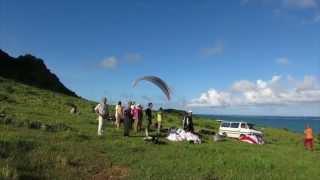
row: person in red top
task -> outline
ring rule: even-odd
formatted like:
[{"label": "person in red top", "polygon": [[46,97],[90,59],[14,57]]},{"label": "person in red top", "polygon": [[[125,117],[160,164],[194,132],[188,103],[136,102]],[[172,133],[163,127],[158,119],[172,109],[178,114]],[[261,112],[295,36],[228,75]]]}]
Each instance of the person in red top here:
[{"label": "person in red top", "polygon": [[313,151],[314,148],[313,143],[313,132],[312,128],[309,127],[309,124],[306,124],[304,133],[305,135],[304,141],[304,145],[307,150],[309,150]]}]

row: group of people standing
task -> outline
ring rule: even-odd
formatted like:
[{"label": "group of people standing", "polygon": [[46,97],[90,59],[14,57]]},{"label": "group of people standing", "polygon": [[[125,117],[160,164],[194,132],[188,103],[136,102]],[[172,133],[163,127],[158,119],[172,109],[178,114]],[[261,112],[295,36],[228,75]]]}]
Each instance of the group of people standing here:
[{"label": "group of people standing", "polygon": [[[122,102],[120,100],[115,108],[115,125],[118,130],[121,126],[122,123],[124,127],[124,136],[129,136],[130,130],[132,129],[136,132],[141,132],[143,128],[143,120],[146,124],[145,130],[146,136],[148,136],[151,128],[153,117],[153,110],[152,112],[153,104],[149,102],[145,111],[140,104],[136,104],[130,101],[128,103],[126,107],[122,106]],[[98,116],[98,136],[101,136],[103,132],[103,124],[104,120],[108,119],[109,115],[109,111],[106,97],[105,99],[104,97],[101,102],[95,107],[95,111]],[[164,109],[160,108],[156,115],[157,123],[156,121],[157,132],[160,133],[163,117],[163,110]]]},{"label": "group of people standing", "polygon": [[[142,121],[144,120],[146,124],[145,129],[145,133],[146,137],[149,137],[149,133],[152,125],[153,117],[153,110],[152,112],[153,104],[149,102],[145,111],[142,106],[138,104],[136,105],[129,100],[127,107],[122,106],[121,100],[119,101],[115,108],[115,125],[118,130],[123,122],[124,128],[124,136],[129,136],[130,131],[132,128],[136,132],[142,131]],[[101,136],[103,133],[103,124],[105,120],[109,118],[109,110],[107,102],[107,98],[104,97],[98,105],[94,109],[98,116],[98,136]],[[313,132],[309,125],[306,126],[304,133],[305,134],[304,143],[305,148],[309,150],[314,150],[313,141]],[[190,110],[184,117],[182,122],[182,126],[184,130],[191,132],[195,131],[194,130],[192,118],[192,113]],[[157,133],[160,134],[162,124],[163,120],[163,109],[161,108],[157,111],[156,118],[156,123]]]}]

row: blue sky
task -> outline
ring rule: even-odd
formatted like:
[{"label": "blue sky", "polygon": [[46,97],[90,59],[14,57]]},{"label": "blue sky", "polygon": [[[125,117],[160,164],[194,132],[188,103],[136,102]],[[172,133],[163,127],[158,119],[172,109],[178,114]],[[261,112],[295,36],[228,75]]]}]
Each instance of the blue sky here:
[{"label": "blue sky", "polygon": [[[151,100],[160,106],[191,109],[197,113],[283,115],[320,115],[320,90],[319,86],[320,60],[320,0],[262,0],[190,1],[151,1],[85,1],[31,1],[0,0],[0,48],[14,56],[30,53],[43,59],[51,70],[58,75],[64,84],[81,96],[97,101],[103,96],[107,96],[112,101],[134,99],[138,102],[144,104]],[[147,83],[142,83],[136,88],[132,88],[132,80],[143,75],[155,75],[164,79],[173,90],[173,98],[171,102],[166,102],[160,90]]]}]

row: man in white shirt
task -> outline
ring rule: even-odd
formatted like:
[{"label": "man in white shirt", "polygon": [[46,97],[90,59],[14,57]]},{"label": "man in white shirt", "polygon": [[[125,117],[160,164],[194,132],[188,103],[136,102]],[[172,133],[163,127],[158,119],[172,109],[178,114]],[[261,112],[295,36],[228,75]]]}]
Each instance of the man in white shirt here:
[{"label": "man in white shirt", "polygon": [[103,97],[105,98],[102,98],[101,103],[98,104],[95,108],[96,109],[94,109],[98,116],[98,136],[101,136],[103,132],[103,123],[105,119],[107,119],[109,114],[108,111],[107,98]]}]

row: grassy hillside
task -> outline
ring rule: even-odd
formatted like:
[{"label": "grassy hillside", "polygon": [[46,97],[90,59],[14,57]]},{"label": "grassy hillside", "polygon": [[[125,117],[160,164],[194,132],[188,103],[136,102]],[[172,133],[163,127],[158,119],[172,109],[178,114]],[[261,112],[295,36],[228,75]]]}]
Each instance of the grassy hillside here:
[{"label": "grassy hillside", "polygon": [[[267,143],[263,145],[252,145],[239,142],[235,140],[229,140],[222,142],[212,142],[210,135],[203,135],[204,143],[199,145],[190,144],[186,142],[174,143],[163,140],[164,144],[158,145],[144,142],[140,134],[134,134],[130,137],[126,138],[122,136],[122,130],[116,130],[110,123],[106,125],[105,135],[101,137],[96,137],[96,128],[97,124],[96,117],[91,109],[96,103],[77,98],[20,84],[0,77],[0,179],[133,179],[316,179],[320,177],[320,147],[319,143],[315,152],[304,151],[302,143],[302,135],[282,130],[268,128],[263,129]],[[218,124],[213,120],[195,118],[196,130],[205,129],[217,132]],[[168,111],[165,117],[165,127],[177,126],[180,124],[180,113]],[[80,111],[78,115],[69,114],[70,104],[74,104],[79,107]]]}]

